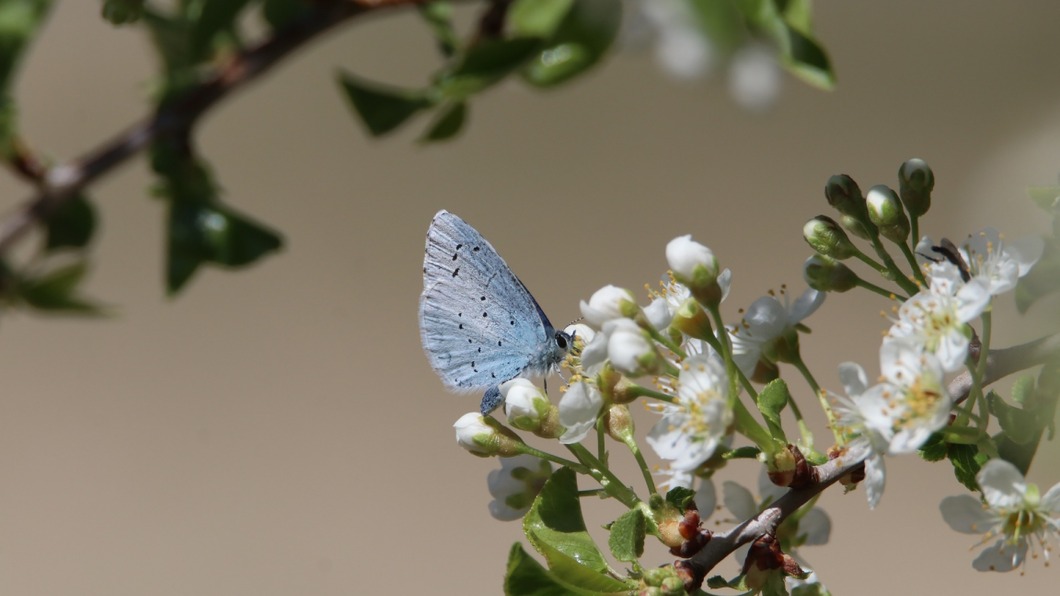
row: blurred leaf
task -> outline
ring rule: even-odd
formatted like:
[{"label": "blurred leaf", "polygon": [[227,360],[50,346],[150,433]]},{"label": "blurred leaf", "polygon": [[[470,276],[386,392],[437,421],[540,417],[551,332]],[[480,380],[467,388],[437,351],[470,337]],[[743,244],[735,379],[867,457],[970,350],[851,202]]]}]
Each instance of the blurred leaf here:
[{"label": "blurred leaf", "polygon": [[951,444],[948,450],[948,456],[954,468],[955,478],[971,491],[979,491],[979,486],[975,476],[987,459],[986,455],[981,453],[975,445]]},{"label": "blurred leaf", "polygon": [[[559,580],[553,573],[547,570],[527,553],[519,543],[515,543],[510,552],[504,583],[504,595],[509,596],[597,596],[605,593],[576,588]],[[623,593],[628,593],[628,587],[623,584]]]},{"label": "blurred leaf", "polygon": [[582,515],[575,473],[565,466],[553,474],[544,485],[524,519],[523,528],[532,545],[548,559],[548,551],[555,550],[575,559],[593,571],[606,572],[608,567],[601,553],[587,532]]},{"label": "blurred leaf", "polygon": [[427,133],[421,140],[422,143],[437,142],[451,139],[461,131],[465,122],[467,109],[465,102],[458,102],[450,105],[442,109],[430,126]]},{"label": "blurred leaf", "polygon": [[946,458],[948,451],[948,445],[945,441],[942,433],[933,433],[928,439],[918,450],[920,457],[925,460],[931,462],[935,462],[940,461]]},{"label": "blurred leaf", "polygon": [[16,107],[11,91],[15,71],[28,43],[42,26],[46,18],[51,5],[51,0],[0,0],[0,155],[9,156],[13,153],[12,143],[16,132]]},{"label": "blurred leaf", "polygon": [[773,380],[760,391],[758,397],[758,407],[767,423],[774,438],[787,442],[782,426],[780,414],[790,399],[789,391],[785,382],[779,378]]},{"label": "blurred leaf", "polygon": [[779,55],[781,63],[788,71],[810,84],[826,90],[832,90],[835,86],[835,77],[830,61],[824,49],[814,38],[808,27],[810,19],[804,14],[804,9],[797,7],[792,9],[792,21],[788,21],[785,14],[773,0],[737,0],[736,5],[744,16],[751,28],[769,37],[774,43]]},{"label": "blurred leaf", "polygon": [[103,314],[99,306],[77,295],[77,288],[87,272],[87,261],[80,260],[71,264],[59,267],[37,278],[23,278],[19,285],[18,294],[26,303],[35,309],[57,313],[65,312],[70,314],[87,315],[99,315]]},{"label": "blurred leaf", "polygon": [[723,459],[756,459],[761,452],[761,449],[756,446],[743,446],[727,451],[722,455]]},{"label": "blurred leaf", "polygon": [[784,20],[793,28],[808,35],[812,33],[813,28],[812,0],[775,0],[779,11],[783,16]]},{"label": "blurred leaf", "polygon": [[535,86],[546,88],[560,84],[590,69],[604,56],[617,36],[622,21],[622,2],[618,0],[575,0],[553,35],[546,41],[543,47],[526,66],[523,71],[524,79]]},{"label": "blurred leaf", "polygon": [[1005,435],[1016,444],[1025,444],[1034,439],[1035,435],[1040,432],[1041,428],[1034,414],[1028,411],[1010,406],[994,391],[990,391],[986,396],[990,411],[997,419],[1000,426]]},{"label": "blurred leaf", "polygon": [[1052,214],[1056,214],[1060,208],[1060,186],[1051,186],[1049,187],[1031,187],[1027,189],[1029,195],[1032,200],[1039,208],[1048,213]]},{"label": "blurred leaf", "polygon": [[263,0],[263,9],[262,13],[265,20],[271,27],[274,30],[282,28],[299,19],[312,9],[313,5],[307,0]]},{"label": "blurred leaf", "polygon": [[554,33],[570,10],[576,0],[515,0],[508,10],[507,21],[514,35],[521,37],[532,37],[547,38]]},{"label": "blurred leaf", "polygon": [[1060,292],[1060,250],[1055,239],[1046,239],[1044,252],[1039,260],[1027,274],[1018,280],[1015,292],[1015,301],[1018,312],[1024,313],[1041,298]]},{"label": "blurred leaf", "polygon": [[1011,390],[1014,401],[1021,405],[1027,403],[1028,399],[1034,394],[1035,388],[1035,381],[1033,375],[1025,375],[1016,379]]},{"label": "blurred leaf", "polygon": [[791,590],[791,596],[831,596],[831,594],[821,582],[814,582],[812,583],[803,583]]},{"label": "blurred leaf", "polygon": [[695,491],[689,488],[683,487],[674,487],[668,491],[665,497],[666,502],[670,504],[682,512],[685,511],[689,503],[694,500]]},{"label": "blurred leaf", "polygon": [[787,52],[782,62],[789,71],[804,81],[821,89],[828,90],[834,89],[836,84],[835,75],[828,56],[823,47],[812,37],[793,28],[787,28],[788,40],[786,47]]},{"label": "blurred leaf", "polygon": [[736,7],[733,0],[689,0],[689,4],[698,17],[700,27],[715,48],[720,52],[726,54],[732,53],[744,43],[748,34],[747,27],[740,12]]},{"label": "blurred leaf", "polygon": [[46,232],[45,249],[50,251],[59,248],[67,247],[74,248],[84,248],[89,242],[96,227],[96,216],[95,209],[84,195],[78,195],[64,205],[50,216],[47,221]]},{"label": "blurred leaf", "polygon": [[623,514],[612,524],[608,542],[612,554],[616,560],[624,562],[632,562],[637,560],[643,555],[646,526],[646,522],[643,512],[639,509],[632,509]]},{"label": "blurred leaf", "polygon": [[206,205],[189,201],[173,200],[170,208],[168,254],[167,291],[172,295],[176,293],[184,286],[201,264],[208,262],[233,267],[244,266],[281,247],[282,240],[278,233],[226,207]]},{"label": "blurred leaf", "polygon": [[422,91],[404,90],[372,83],[349,74],[345,73],[340,75],[340,82],[350,103],[372,136],[377,137],[384,135],[396,129],[416,113],[429,107],[433,104]]},{"label": "blurred leaf", "polygon": [[525,63],[539,47],[540,40],[529,38],[515,38],[517,39],[480,40],[459,57],[453,67],[439,78],[436,84],[437,90],[445,97],[454,101],[461,101],[484,90],[500,81]]},{"label": "blurred leaf", "polygon": [[448,57],[453,55],[459,45],[459,39],[452,25],[453,8],[449,2],[434,0],[417,5],[419,13],[432,31],[439,45],[440,50],[444,56]]},{"label": "blurred leaf", "polygon": [[190,49],[193,54],[206,58],[210,53],[212,44],[216,36],[221,33],[233,31],[240,13],[246,8],[250,0],[202,0],[198,17],[191,30]]}]

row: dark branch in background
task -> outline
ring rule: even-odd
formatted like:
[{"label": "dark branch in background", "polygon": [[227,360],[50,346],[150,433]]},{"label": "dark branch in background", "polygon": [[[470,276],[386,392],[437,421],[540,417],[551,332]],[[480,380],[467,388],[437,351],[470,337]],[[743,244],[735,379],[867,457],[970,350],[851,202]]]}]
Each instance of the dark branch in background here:
[{"label": "dark branch in background", "polygon": [[212,77],[190,91],[180,99],[166,104],[155,113],[81,157],[45,170],[28,150],[18,153],[12,162],[19,174],[38,185],[37,193],[0,222],[0,255],[4,254],[33,227],[46,221],[50,215],[77,196],[88,184],[127,160],[160,137],[173,135],[186,137],[201,116],[223,98],[266,72],[290,53],[324,32],[360,14],[402,5],[415,4],[421,0],[364,0],[360,2],[333,0],[317,2],[305,17],[278,31],[272,37],[238,54]]},{"label": "dark branch in background", "polygon": [[[859,472],[863,467],[863,461],[869,452],[868,446],[855,445],[837,458],[815,468],[817,481],[797,489],[792,489],[763,511],[727,532],[714,534],[701,551],[680,564],[690,571],[697,585],[704,580],[714,567],[739,547],[767,534],[774,534],[778,526],[789,516],[845,475]],[[983,381],[984,386],[1010,374],[1036,366],[1060,357],[1060,334],[1055,334],[1022,345],[990,351]],[[960,375],[950,383],[948,390],[958,404],[968,398],[971,385],[971,376],[967,372]]]}]

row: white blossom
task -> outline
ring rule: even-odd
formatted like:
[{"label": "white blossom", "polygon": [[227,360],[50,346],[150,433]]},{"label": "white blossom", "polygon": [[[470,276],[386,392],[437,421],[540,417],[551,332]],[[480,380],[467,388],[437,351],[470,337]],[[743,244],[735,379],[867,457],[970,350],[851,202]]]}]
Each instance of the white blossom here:
[{"label": "white blossom", "polygon": [[668,264],[674,275],[686,282],[696,279],[697,268],[701,268],[701,275],[709,279],[716,279],[719,272],[719,263],[709,248],[691,239],[691,235],[684,235],[673,239],[666,246],[666,256]]},{"label": "white blossom", "polygon": [[456,432],[456,440],[461,447],[470,452],[481,455],[488,455],[492,452],[482,447],[496,431],[484,422],[482,415],[476,411],[462,416],[454,425]]},{"label": "white blossom", "polygon": [[488,489],[494,500],[489,503],[490,515],[501,521],[511,521],[520,518],[528,512],[536,496],[552,472],[552,464],[533,455],[523,454],[514,457],[500,458],[501,468],[490,472],[487,478]]},{"label": "white blossom", "polygon": [[918,345],[921,350],[935,355],[946,372],[953,372],[962,367],[967,356],[971,330],[966,324],[980,315],[989,304],[990,298],[983,281],[975,279],[968,283],[961,283],[957,267],[949,263],[940,263],[933,267],[930,288],[911,297],[898,309],[898,317],[887,333],[887,338],[901,340]]},{"label": "white blossom", "polygon": [[559,404],[559,422],[566,430],[559,440],[564,444],[570,444],[579,442],[585,438],[595,425],[598,416],[603,405],[603,398],[598,388],[592,383],[582,380],[578,380],[570,383]]},{"label": "white blossom", "polygon": [[608,338],[607,351],[608,358],[616,370],[632,376],[644,375],[643,366],[644,359],[655,353],[654,345],[650,339],[645,336],[645,332],[634,322],[629,319],[617,319],[608,322],[605,326],[605,332]]},{"label": "white blossom", "polygon": [[501,384],[499,389],[504,399],[505,414],[512,426],[525,430],[534,430],[539,426],[543,417],[552,406],[546,394],[526,378],[515,378]]},{"label": "white blossom", "polygon": [[714,352],[692,357],[683,362],[677,385],[677,398],[675,404],[666,404],[661,407],[662,419],[654,425],[647,437],[648,443],[662,459],[671,460],[671,468],[684,471],[692,470],[711,457],[719,444],[728,433],[735,417],[728,403],[729,385],[724,363]]},{"label": "white blossom", "polygon": [[796,325],[816,311],[825,299],[827,293],[807,288],[799,298],[792,302],[787,292],[782,290],[783,303],[772,294],[761,297],[750,305],[739,324],[731,329],[733,360],[744,375],[752,377],[766,346],[786,334],[794,331]]},{"label": "white blossom", "polygon": [[982,491],[985,505],[978,499],[967,494],[948,497],[941,502],[940,509],[944,519],[955,531],[972,534],[983,534],[983,544],[998,536],[996,543],[984,549],[972,564],[979,571],[1010,571],[1024,564],[1028,549],[1040,548],[1047,561],[1052,543],[1060,539],[1060,482],[1041,497],[1037,486],[1029,483],[1015,466],[1005,460],[993,459],[983,465],[976,477]]},{"label": "white blossom", "polygon": [[635,297],[627,290],[611,285],[607,285],[594,293],[588,302],[580,301],[580,308],[583,316],[590,326],[599,329],[608,321],[625,317],[622,313],[622,302],[629,302],[636,303]]},{"label": "white blossom", "polygon": [[865,486],[868,501],[871,508],[875,508],[881,499],[885,486],[885,470],[884,455],[888,452],[890,444],[890,435],[877,430],[886,425],[887,418],[884,413],[887,406],[880,394],[868,392],[867,378],[863,370],[857,363],[846,362],[839,365],[839,376],[846,393],[845,397],[829,393],[829,399],[835,403],[834,409],[838,425],[843,433],[852,439],[848,445],[852,447],[864,444],[869,453],[864,461],[865,477],[861,484]]}]

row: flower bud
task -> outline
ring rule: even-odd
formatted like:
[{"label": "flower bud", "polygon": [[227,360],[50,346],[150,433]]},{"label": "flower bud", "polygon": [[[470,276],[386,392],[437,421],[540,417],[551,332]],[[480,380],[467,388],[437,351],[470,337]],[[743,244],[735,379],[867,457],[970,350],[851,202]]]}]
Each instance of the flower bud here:
[{"label": "flower bud", "polygon": [[825,189],[825,195],[829,205],[836,209],[839,213],[859,219],[863,219],[865,212],[865,200],[857,184],[848,175],[834,175],[829,179]]},{"label": "flower bud", "polygon": [[632,444],[634,433],[634,422],[631,414],[625,405],[615,404],[609,408],[606,418],[607,430],[610,437],[615,440],[627,444]]},{"label": "flower bud", "polygon": [[904,243],[908,238],[910,231],[910,225],[909,220],[904,211],[898,195],[891,189],[884,185],[876,185],[871,188],[866,197],[870,221],[878,227],[880,235],[897,244]]},{"label": "flower bud", "polygon": [[919,217],[923,215],[930,209],[931,195],[934,184],[933,172],[926,162],[920,159],[914,158],[903,163],[899,170],[899,191],[901,200],[909,214],[914,217]]},{"label": "flower bud", "polygon": [[494,500],[489,503],[489,511],[494,518],[503,521],[511,521],[520,518],[528,512],[540,490],[552,473],[552,465],[548,462],[532,455],[525,454],[507,458],[501,458],[501,468],[490,472],[487,478],[488,489]]},{"label": "flower bud", "polygon": [[664,366],[661,355],[657,351],[653,342],[648,338],[643,330],[632,321],[628,319],[618,319],[609,323],[608,357],[615,369],[628,375],[636,377],[660,372]]},{"label": "flower bud", "polygon": [[695,300],[690,298],[680,305],[674,314],[674,318],[672,322],[672,327],[691,337],[702,340],[714,338],[713,328],[708,314],[702,305]]},{"label": "flower bud", "polygon": [[579,351],[591,343],[595,336],[596,331],[584,324],[576,323],[567,326],[563,331],[571,338],[572,346]]},{"label": "flower bud", "polygon": [[[545,394],[526,378],[516,378],[501,384],[499,388],[501,393],[504,397],[505,413],[509,422],[513,427],[538,434],[549,420],[556,421],[557,414],[556,409]],[[552,431],[558,430],[558,423],[553,425]],[[552,434],[546,433],[546,437]]]},{"label": "flower bud", "polygon": [[871,240],[871,235],[862,221],[847,215],[842,215],[840,218],[840,225],[847,231],[856,236],[865,240]]},{"label": "flower bud", "polygon": [[803,231],[804,239],[817,253],[839,260],[844,260],[857,254],[857,249],[836,221],[826,216],[820,215],[808,221],[804,226]]},{"label": "flower bud", "polygon": [[454,425],[457,441],[460,446],[474,455],[481,457],[499,456],[508,457],[520,454],[520,448],[522,441],[512,432],[491,417],[485,417],[477,412],[465,414]]},{"label": "flower bud", "polygon": [[666,258],[675,280],[687,287],[700,302],[708,306],[719,304],[722,299],[723,292],[718,283],[720,268],[717,260],[709,248],[691,239],[691,234],[672,239],[666,246]]},{"label": "flower bud", "polygon": [[582,314],[590,326],[600,329],[605,322],[627,316],[622,313],[627,310],[639,311],[635,298],[629,291],[612,285],[608,285],[595,292],[587,303],[581,300],[580,306]]},{"label": "flower bud", "polygon": [[811,288],[820,291],[845,292],[857,286],[858,276],[843,264],[829,257],[821,255],[813,255],[804,262],[803,275],[804,279]]}]

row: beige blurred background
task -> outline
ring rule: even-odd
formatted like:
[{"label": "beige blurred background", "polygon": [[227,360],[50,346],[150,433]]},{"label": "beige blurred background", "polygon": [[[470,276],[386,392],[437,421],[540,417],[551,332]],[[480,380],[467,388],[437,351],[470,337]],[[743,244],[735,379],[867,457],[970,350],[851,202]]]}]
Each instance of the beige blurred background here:
[{"label": "beige blurred background", "polygon": [[[936,171],[935,208],[922,223],[925,234],[955,238],[990,224],[1015,237],[1043,231],[1046,222],[1025,197],[1025,186],[1056,184],[1060,165],[1060,61],[1055,32],[1060,3],[819,2],[817,28],[840,74],[838,91],[824,94],[789,79],[775,111],[760,116],[741,112],[720,82],[676,85],[657,69],[648,53],[620,55],[591,76],[551,94],[506,85],[475,101],[467,134],[453,144],[423,149],[413,143],[418,126],[381,143],[369,140],[348,112],[333,80],[337,68],[405,85],[421,83],[438,60],[423,26],[410,14],[367,20],[329,35],[208,116],[199,135],[232,204],[284,230],[286,250],[246,272],[201,271],[179,299],[163,295],[162,205],[144,194],[150,180],[140,159],[95,186],[103,226],[89,291],[119,309],[113,320],[41,319],[13,313],[0,321],[0,594],[33,595],[499,594],[508,548],[522,537],[519,525],[490,519],[485,478],[498,462],[470,457],[455,445],[451,424],[479,400],[446,393],[420,350],[416,319],[424,235],[433,213],[444,207],[464,217],[494,244],[558,325],[579,316],[577,303],[608,282],[637,289],[665,272],[664,242],[686,232],[712,247],[735,276],[727,314],[784,283],[801,292],[802,222],[828,210],[820,191],[830,174],[849,173],[863,186],[896,184],[895,171],[907,157],[924,157]],[[941,498],[963,491],[946,467],[909,457],[888,462],[888,487],[879,509],[869,512],[862,490],[845,496],[832,489],[822,500],[835,526],[829,546],[802,549],[825,583],[838,594],[1043,592],[1056,586],[1056,573],[1032,561],[1025,576],[977,574],[971,567],[975,537],[953,533],[937,513]],[[139,32],[113,29],[98,18],[99,2],[62,2],[26,64],[18,89],[25,137],[58,159],[76,156],[145,113],[152,63]],[[852,292],[831,298],[812,320],[806,356],[822,382],[836,390],[835,366],[856,359],[874,376],[882,300]],[[997,346],[1033,338],[1035,324],[1013,320],[1010,295],[1002,301]],[[1056,445],[1046,446],[1030,477],[1046,488],[1059,480]],[[28,195],[9,175],[0,182],[1,205],[9,209]],[[618,515],[614,503],[589,503],[596,526]],[[721,472],[720,479],[754,480],[749,466]],[[651,564],[672,560],[659,546],[649,545]]]}]

